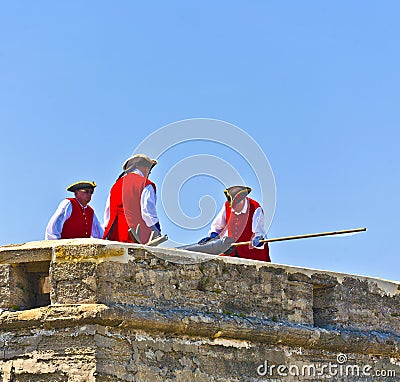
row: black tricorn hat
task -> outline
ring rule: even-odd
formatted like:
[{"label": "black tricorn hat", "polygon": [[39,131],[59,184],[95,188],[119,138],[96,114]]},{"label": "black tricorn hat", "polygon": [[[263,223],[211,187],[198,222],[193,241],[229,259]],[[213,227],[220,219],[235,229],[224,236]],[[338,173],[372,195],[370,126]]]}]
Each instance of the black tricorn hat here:
[{"label": "black tricorn hat", "polygon": [[81,181],[71,184],[67,189],[67,191],[74,192],[78,190],[85,189],[93,189],[97,186],[95,182],[87,181]]},{"label": "black tricorn hat", "polygon": [[234,201],[237,203],[244,199],[252,190],[250,187],[244,186],[231,186],[224,190],[224,192],[229,203],[231,207]]}]

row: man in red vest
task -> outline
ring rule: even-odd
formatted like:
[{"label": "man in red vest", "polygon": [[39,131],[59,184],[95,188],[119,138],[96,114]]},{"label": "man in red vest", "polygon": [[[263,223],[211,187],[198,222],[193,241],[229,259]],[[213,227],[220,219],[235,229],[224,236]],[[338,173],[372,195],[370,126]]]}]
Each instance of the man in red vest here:
[{"label": "man in red vest", "polygon": [[248,241],[252,244],[233,247],[223,255],[270,262],[269,249],[268,244],[260,242],[266,237],[266,233],[264,229],[264,214],[262,209],[258,202],[246,196],[253,190],[249,187],[243,186],[233,186],[224,190],[227,200],[223,207],[214,220],[211,225],[209,236],[202,239],[198,244],[204,244],[209,241],[219,237],[228,236],[232,238],[237,242],[244,242]]},{"label": "man in red vest", "polygon": [[146,244],[149,240],[153,230],[156,236],[161,235],[161,230],[156,210],[156,185],[148,179],[148,177],[152,169],[158,162],[143,154],[136,154],[125,161],[123,168],[123,172],[112,187],[107,201],[104,216],[104,223],[105,227],[104,238],[110,240],[133,243],[128,231],[131,227],[135,232],[140,224],[139,238],[141,243]]},{"label": "man in red vest", "polygon": [[84,181],[79,181],[69,186],[66,191],[74,192],[74,198],[67,198],[62,201],[46,227],[45,238],[47,240],[78,238],[102,238],[103,234],[103,229],[92,208],[88,204],[91,200],[92,195],[96,186],[96,182]]}]

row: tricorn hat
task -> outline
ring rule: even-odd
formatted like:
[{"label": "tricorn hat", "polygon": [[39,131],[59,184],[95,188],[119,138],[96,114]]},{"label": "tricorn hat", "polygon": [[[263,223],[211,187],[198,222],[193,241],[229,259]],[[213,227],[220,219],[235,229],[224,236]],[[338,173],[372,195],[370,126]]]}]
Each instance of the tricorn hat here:
[{"label": "tricorn hat", "polygon": [[73,183],[69,187],[68,185],[67,191],[74,192],[78,190],[85,189],[90,189],[88,188],[95,190],[93,189],[97,186],[95,182],[87,181],[81,181]]},{"label": "tricorn hat", "polygon": [[232,206],[234,202],[237,203],[244,199],[252,190],[250,187],[244,186],[231,186],[224,190],[224,192],[229,203],[231,207]]},{"label": "tricorn hat", "polygon": [[131,157],[127,159],[124,163],[122,167],[124,171],[130,170],[130,169],[136,167],[134,166],[141,165],[148,166],[152,169],[158,162],[158,161],[154,159],[150,159],[149,157],[144,154],[136,154]]}]

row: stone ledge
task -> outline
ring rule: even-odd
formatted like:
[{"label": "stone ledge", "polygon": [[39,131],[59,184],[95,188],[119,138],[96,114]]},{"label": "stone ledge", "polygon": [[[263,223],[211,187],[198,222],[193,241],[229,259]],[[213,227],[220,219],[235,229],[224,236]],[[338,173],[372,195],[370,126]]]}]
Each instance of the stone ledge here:
[{"label": "stone ledge", "polygon": [[238,347],[249,347],[251,342],[272,346],[286,346],[345,353],[400,357],[400,336],[390,333],[371,331],[326,329],[316,328],[311,326],[281,322],[277,323],[270,320],[219,314],[206,314],[202,312],[175,310],[160,310],[143,307],[122,305],[108,306],[101,304],[83,304],[81,305],[64,305],[40,308],[19,312],[11,312],[3,311],[0,316],[0,323],[1,331],[9,333],[23,329],[25,331],[38,329],[59,330],[65,328],[93,325],[98,325],[102,327],[112,327],[121,331],[133,330],[156,334],[171,335],[175,337],[189,337],[193,339],[206,339],[209,344]]},{"label": "stone ledge", "polygon": [[90,261],[98,263],[108,261],[126,263],[133,260],[132,252],[144,250],[152,255],[170,262],[175,262],[183,264],[192,264],[216,260],[230,264],[238,264],[254,266],[258,269],[262,267],[283,268],[288,274],[301,274],[305,277],[311,278],[321,274],[324,278],[333,277],[340,283],[348,277],[355,278],[361,281],[373,282],[382,294],[393,296],[400,295],[400,282],[373,277],[336,272],[274,263],[266,263],[258,261],[210,255],[173,248],[161,247],[153,247],[135,244],[130,244],[91,238],[89,239],[69,239],[36,241],[19,244],[12,244],[0,247],[0,264],[13,264],[42,261],[67,262],[75,262]]},{"label": "stone ledge", "polygon": [[96,262],[111,258],[115,261],[127,262],[127,250],[129,246],[135,248],[136,244],[127,246],[122,243],[90,238],[91,239],[74,239],[52,240],[37,241],[4,246],[0,246],[0,264],[13,264],[43,261],[92,261]]}]

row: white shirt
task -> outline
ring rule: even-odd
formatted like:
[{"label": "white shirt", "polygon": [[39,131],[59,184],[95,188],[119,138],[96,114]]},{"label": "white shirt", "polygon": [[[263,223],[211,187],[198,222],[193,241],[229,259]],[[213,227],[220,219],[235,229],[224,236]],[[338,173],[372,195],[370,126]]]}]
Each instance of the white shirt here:
[{"label": "white shirt", "polygon": [[[150,227],[157,223],[159,220],[157,215],[156,206],[156,194],[153,186],[149,184],[143,190],[141,194],[140,207],[141,205],[141,215],[147,226]],[[106,205],[104,215],[104,222],[103,227],[106,228],[110,218],[110,193],[107,198]],[[143,174],[138,168],[131,172],[143,176]]]},{"label": "white shirt", "polygon": [[[59,205],[48,223],[45,233],[45,240],[57,240],[61,238],[61,234],[65,221],[71,216],[72,212],[72,203],[69,199],[64,199]],[[92,226],[91,237],[96,238],[102,238],[104,232],[102,227],[94,212]],[[84,207],[81,205],[86,210],[87,206]]]},{"label": "white shirt", "polygon": [[[265,223],[264,222],[264,214],[262,208],[258,207],[255,211],[252,220],[252,231],[254,234],[254,236],[262,236],[265,238],[267,238],[266,232],[264,228]],[[215,232],[219,234],[223,231],[227,224],[226,219],[226,210],[224,204],[222,208],[213,221],[210,228],[209,235],[213,232]],[[246,197],[244,206],[241,212],[237,212],[232,209],[232,213],[239,215],[247,212],[248,207],[249,203]],[[222,236],[229,236],[226,229]],[[254,247],[261,250],[264,246],[259,247]]]}]

